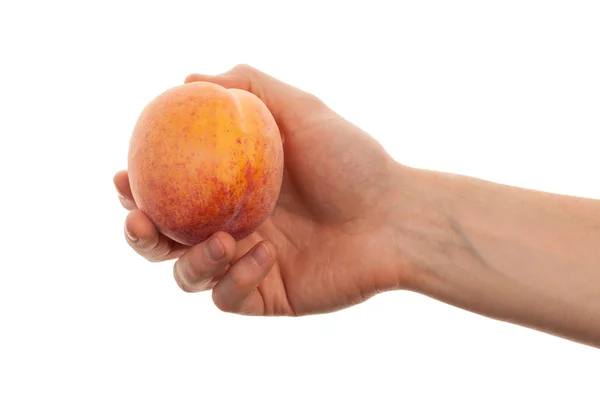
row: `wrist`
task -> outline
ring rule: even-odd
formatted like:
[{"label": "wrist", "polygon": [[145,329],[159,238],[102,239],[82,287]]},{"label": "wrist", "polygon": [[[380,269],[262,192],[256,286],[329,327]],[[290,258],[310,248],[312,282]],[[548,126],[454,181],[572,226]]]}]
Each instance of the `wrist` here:
[{"label": "wrist", "polygon": [[406,289],[426,294],[443,280],[442,271],[447,270],[457,264],[476,261],[465,237],[460,235],[460,229],[452,210],[452,194],[454,190],[454,181],[451,175],[408,167],[397,163],[393,172],[394,188],[390,194],[389,217],[386,222],[389,239],[388,246],[393,249],[382,290]]}]

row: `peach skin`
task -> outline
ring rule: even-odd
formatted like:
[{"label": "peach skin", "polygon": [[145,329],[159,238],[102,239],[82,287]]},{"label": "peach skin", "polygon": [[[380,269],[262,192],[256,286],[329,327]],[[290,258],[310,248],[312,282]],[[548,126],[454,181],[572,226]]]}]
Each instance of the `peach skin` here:
[{"label": "peach skin", "polygon": [[210,82],[196,82],[172,88],[159,95],[144,108],[133,130],[128,155],[128,170],[133,198],[138,206],[167,237],[186,245],[201,243],[215,232],[223,231],[240,240],[256,230],[272,212],[278,198],[282,182],[284,156],[281,136],[274,118],[263,102],[252,93],[237,89],[226,89]]}]

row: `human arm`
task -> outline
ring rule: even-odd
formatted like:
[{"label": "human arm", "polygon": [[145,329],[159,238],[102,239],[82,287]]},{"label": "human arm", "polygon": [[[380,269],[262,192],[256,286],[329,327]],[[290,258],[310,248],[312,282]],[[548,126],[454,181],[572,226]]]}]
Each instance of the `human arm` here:
[{"label": "human arm", "polygon": [[[223,311],[256,315],[300,315],[329,312],[352,306],[386,290],[409,289],[483,315],[515,323],[600,347],[600,213],[599,201],[562,196],[510,187],[472,178],[410,168],[395,161],[373,138],[332,111],[318,99],[246,65],[217,76],[191,75],[185,82],[204,80],[228,87],[252,91],[270,108],[283,134],[285,158],[284,181],[277,205],[271,216],[255,233],[238,242],[225,232],[216,232],[207,242],[191,247],[183,246],[163,236],[138,208],[132,196],[126,171],[119,172],[114,179],[123,206],[130,211],[125,222],[126,242],[142,256],[154,262],[175,259],[174,278],[182,289],[189,292],[211,290],[215,304]],[[218,257],[211,257],[211,239],[218,238]]]},{"label": "human arm", "polygon": [[398,235],[394,244],[402,258],[409,258],[415,272],[405,280],[409,289],[480,314],[518,324],[594,346],[600,346],[600,201],[554,194],[497,184],[475,178],[398,166],[398,203],[393,221]]}]

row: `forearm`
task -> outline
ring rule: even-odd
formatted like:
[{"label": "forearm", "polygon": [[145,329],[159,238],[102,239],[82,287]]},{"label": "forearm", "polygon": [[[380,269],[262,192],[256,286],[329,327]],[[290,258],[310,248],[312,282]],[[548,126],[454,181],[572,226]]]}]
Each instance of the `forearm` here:
[{"label": "forearm", "polygon": [[556,195],[500,185],[468,177],[404,168],[402,182],[406,208],[397,216],[408,223],[400,223],[401,230],[397,244],[412,262],[414,272],[409,282],[411,289],[451,304],[491,317],[508,321],[592,345],[600,346],[600,201]]}]

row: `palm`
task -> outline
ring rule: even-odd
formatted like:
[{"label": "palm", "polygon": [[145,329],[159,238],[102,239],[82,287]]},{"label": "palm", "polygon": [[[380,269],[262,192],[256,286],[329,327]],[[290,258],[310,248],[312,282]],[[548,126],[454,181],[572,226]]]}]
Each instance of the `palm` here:
[{"label": "palm", "polygon": [[278,250],[277,262],[258,290],[262,300],[262,310],[255,310],[265,314],[290,315],[329,311],[360,302],[374,293],[376,289],[369,269],[373,260],[365,260],[360,249],[365,246],[365,236],[379,233],[378,214],[381,214],[384,182],[377,184],[387,165],[383,150],[374,140],[347,122],[336,116],[322,121],[305,130],[287,135],[284,131],[286,165],[280,197],[273,213],[258,231],[239,243],[237,258],[241,256],[255,244],[264,239],[271,241]]}]

